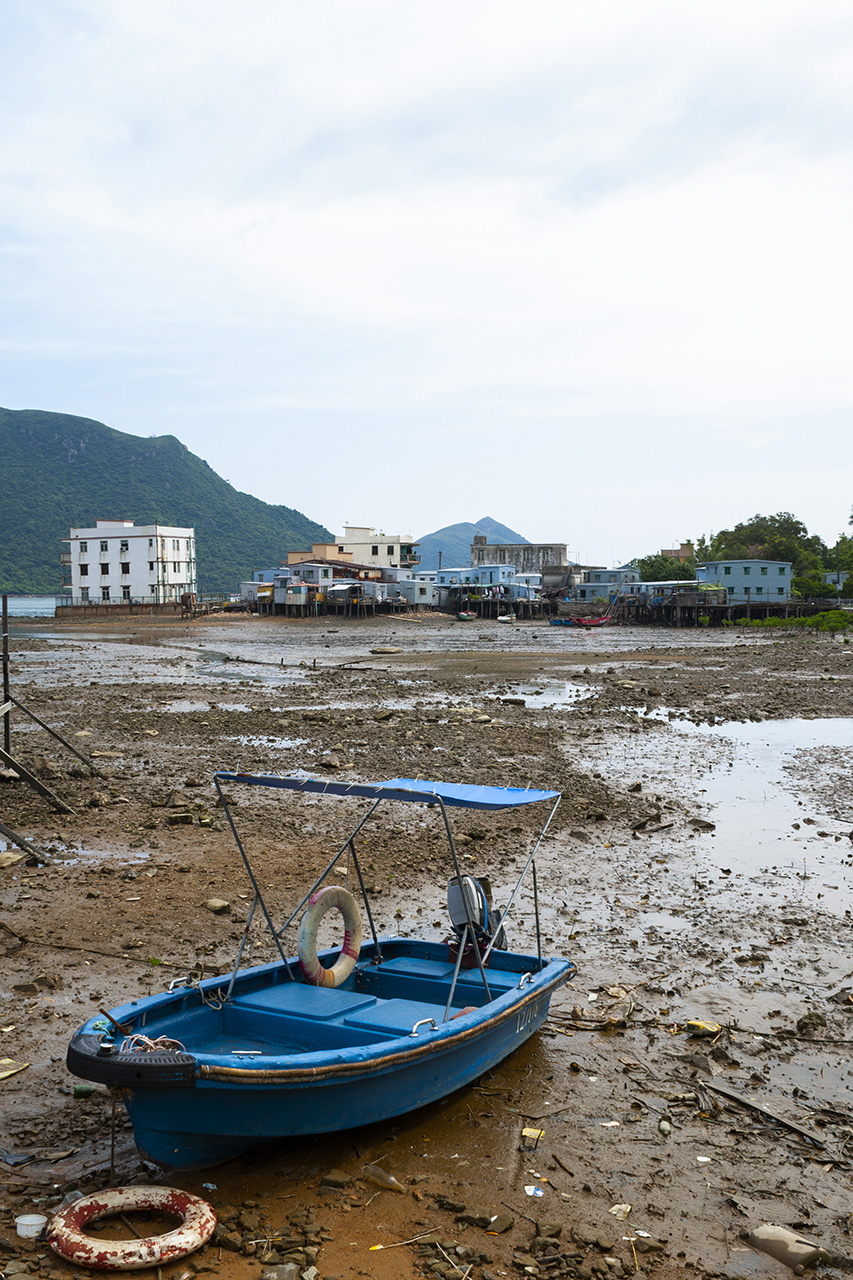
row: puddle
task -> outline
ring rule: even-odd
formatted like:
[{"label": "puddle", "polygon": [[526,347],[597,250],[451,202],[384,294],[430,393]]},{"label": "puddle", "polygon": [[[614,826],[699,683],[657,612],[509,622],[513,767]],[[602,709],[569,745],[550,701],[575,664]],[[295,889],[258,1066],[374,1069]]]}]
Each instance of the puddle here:
[{"label": "puddle", "polygon": [[210,706],[208,702],[197,701],[193,701],[185,699],[180,699],[170,703],[161,705],[156,707],[150,706],[145,709],[148,711],[160,711],[177,714],[197,712],[209,712]]},{"label": "puddle", "polygon": [[558,683],[518,685],[509,693],[498,695],[496,700],[500,701],[501,697],[514,696],[523,697],[529,708],[565,707],[596,697],[596,690],[591,686],[570,681],[562,681]]},{"label": "puddle", "polygon": [[291,739],[259,735],[239,735],[225,740],[238,743],[243,746],[250,746],[273,750],[281,750],[290,749],[305,745],[308,740],[300,738]]}]

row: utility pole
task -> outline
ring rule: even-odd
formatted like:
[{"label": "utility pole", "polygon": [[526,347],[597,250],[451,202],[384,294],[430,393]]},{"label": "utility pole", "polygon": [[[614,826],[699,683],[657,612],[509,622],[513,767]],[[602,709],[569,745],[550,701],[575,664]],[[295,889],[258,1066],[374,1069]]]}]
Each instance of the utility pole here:
[{"label": "utility pole", "polygon": [[4,592],[2,599],[2,702],[5,709],[3,715],[3,728],[4,750],[9,755],[10,749],[10,691],[9,668],[8,629],[8,596]]}]

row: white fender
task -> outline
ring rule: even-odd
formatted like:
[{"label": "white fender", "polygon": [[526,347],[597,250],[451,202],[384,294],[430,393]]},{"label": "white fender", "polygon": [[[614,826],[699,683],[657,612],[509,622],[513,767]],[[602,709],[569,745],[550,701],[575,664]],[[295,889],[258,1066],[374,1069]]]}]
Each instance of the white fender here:
[{"label": "white fender", "polygon": [[[347,890],[339,886],[327,886],[316,893],[311,899],[302,919],[299,930],[297,952],[301,969],[306,981],[312,985],[338,987],[349,977],[359,956],[362,940],[362,924],[357,902]],[[340,956],[332,969],[326,969],[319,961],[317,951],[317,936],[319,923],[329,909],[337,909],[342,913],[345,929],[344,940]]]},{"label": "white fender", "polygon": [[[63,1258],[80,1266],[105,1271],[138,1269],[160,1265],[186,1256],[201,1247],[212,1235],[216,1225],[216,1214],[208,1202],[176,1188],[141,1185],[112,1189],[82,1197],[54,1215],[46,1229],[46,1238],[52,1249]],[[85,1227],[96,1219],[135,1211],[154,1211],[176,1216],[182,1219],[180,1226],[161,1235],[138,1239],[106,1240],[86,1235]]]}]

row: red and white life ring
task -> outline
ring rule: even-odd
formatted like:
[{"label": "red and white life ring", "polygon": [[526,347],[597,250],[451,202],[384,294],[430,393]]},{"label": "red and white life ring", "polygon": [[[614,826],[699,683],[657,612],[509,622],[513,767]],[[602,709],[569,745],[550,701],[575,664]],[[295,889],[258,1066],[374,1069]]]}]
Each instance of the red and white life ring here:
[{"label": "red and white life ring", "polygon": [[[362,924],[357,902],[347,890],[339,886],[328,886],[318,891],[311,899],[300,924],[297,950],[300,966],[306,981],[314,986],[338,987],[349,977],[359,956],[362,940]],[[340,911],[344,921],[345,931],[341,953],[335,965],[327,970],[319,961],[317,951],[317,935],[320,922],[329,909],[336,909]]]},{"label": "red and white life ring", "polygon": [[[55,1214],[47,1227],[46,1238],[52,1249],[63,1258],[80,1266],[107,1271],[138,1269],[164,1264],[185,1257],[202,1246],[212,1236],[217,1221],[213,1207],[200,1198],[175,1188],[141,1185],[113,1189],[80,1198]],[[182,1218],[181,1226],[161,1235],[136,1239],[106,1240],[85,1234],[85,1227],[96,1219],[134,1211],[155,1211]]]}]

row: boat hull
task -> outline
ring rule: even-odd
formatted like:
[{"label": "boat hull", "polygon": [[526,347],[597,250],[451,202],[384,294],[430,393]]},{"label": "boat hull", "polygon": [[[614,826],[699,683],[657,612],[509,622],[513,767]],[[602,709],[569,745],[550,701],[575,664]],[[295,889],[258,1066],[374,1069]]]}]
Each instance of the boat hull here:
[{"label": "boat hull", "polygon": [[[450,1021],[440,1022],[452,967],[443,957],[440,945],[383,939],[384,964],[376,967],[364,948],[350,990],[330,991],[288,981],[282,965],[250,970],[238,981],[226,1023],[249,1030],[231,1030],[231,1052],[214,1052],[210,1029],[198,1037],[199,1048],[194,1048],[192,1026],[215,1021],[196,992],[171,1000],[174,1010],[157,1006],[158,997],[113,1011],[116,1019],[144,1021],[151,1035],[173,1027],[176,1039],[184,1019],[187,1055],[194,1059],[193,1077],[161,1086],[156,1080],[121,1087],[139,1151],[148,1159],[165,1167],[184,1170],[209,1167],[273,1139],[342,1130],[398,1116],[443,1098],[497,1065],[538,1030],[547,1015],[551,994],[575,972],[570,961],[554,960],[535,971],[535,958],[495,952],[495,968],[486,969],[493,988],[487,1001],[479,973],[462,972]],[[270,1016],[300,1005],[300,1018],[287,1017],[288,1035],[315,1016],[317,1026],[294,1052],[269,1052]],[[69,1053],[69,1065],[78,1074],[103,1079],[103,1059],[90,1063]],[[360,1035],[357,1044],[324,1046],[323,1041]],[[93,1037],[88,1023],[74,1039],[79,1049]],[[410,1030],[421,1014],[437,1023]],[[262,1051],[239,1048],[239,1043],[259,1043]],[[150,1018],[140,1018],[141,1007],[151,1003]],[[118,1055],[139,1062],[151,1054]],[[434,981],[428,977],[430,968],[441,974]]]}]

